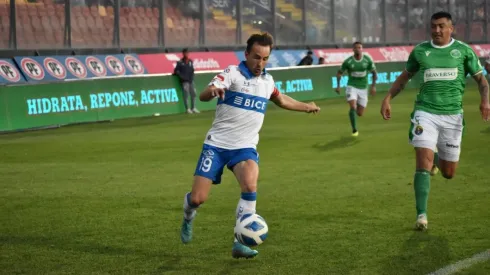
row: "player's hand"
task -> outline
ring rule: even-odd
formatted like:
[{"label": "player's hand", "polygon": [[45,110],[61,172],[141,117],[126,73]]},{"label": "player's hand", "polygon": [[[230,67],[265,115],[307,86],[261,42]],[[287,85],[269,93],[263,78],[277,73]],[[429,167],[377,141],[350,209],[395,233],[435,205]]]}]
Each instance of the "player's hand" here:
[{"label": "player's hand", "polygon": [[490,104],[487,102],[482,102],[480,105],[480,110],[482,118],[485,121],[489,121],[490,117]]},{"label": "player's hand", "polygon": [[320,107],[319,107],[313,102],[309,102],[311,103],[307,103],[307,108],[306,112],[309,113],[313,113],[315,114],[319,112],[320,111]]},{"label": "player's hand", "polygon": [[382,103],[381,110],[381,114],[383,118],[383,119],[388,120],[391,118],[391,108],[390,101],[386,99],[384,99]]},{"label": "player's hand", "polygon": [[375,96],[376,94],[376,87],[374,86],[372,86],[370,91],[371,95],[371,96]]},{"label": "player's hand", "polygon": [[223,101],[225,97],[225,91],[224,89],[215,87],[211,91],[212,96],[214,97],[218,97],[222,99]]},{"label": "player's hand", "polygon": [[336,93],[340,95],[340,87],[337,87],[335,90]]}]

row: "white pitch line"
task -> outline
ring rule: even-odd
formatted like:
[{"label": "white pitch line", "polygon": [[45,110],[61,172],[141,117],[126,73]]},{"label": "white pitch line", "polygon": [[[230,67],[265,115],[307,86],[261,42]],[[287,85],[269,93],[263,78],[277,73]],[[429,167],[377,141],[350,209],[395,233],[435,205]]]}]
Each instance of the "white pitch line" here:
[{"label": "white pitch line", "polygon": [[490,249],[483,252],[476,254],[471,257],[457,262],[453,264],[449,265],[429,274],[430,275],[449,275],[467,268],[478,263],[490,260]]}]

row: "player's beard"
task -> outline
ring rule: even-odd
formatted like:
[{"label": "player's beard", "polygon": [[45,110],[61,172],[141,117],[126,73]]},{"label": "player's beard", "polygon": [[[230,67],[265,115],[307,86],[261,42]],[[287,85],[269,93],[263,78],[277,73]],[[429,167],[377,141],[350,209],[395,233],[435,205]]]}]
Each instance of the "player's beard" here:
[{"label": "player's beard", "polygon": [[443,34],[435,33],[433,33],[432,36],[433,41],[437,44],[442,46],[448,43],[449,43],[450,39],[446,39]]}]

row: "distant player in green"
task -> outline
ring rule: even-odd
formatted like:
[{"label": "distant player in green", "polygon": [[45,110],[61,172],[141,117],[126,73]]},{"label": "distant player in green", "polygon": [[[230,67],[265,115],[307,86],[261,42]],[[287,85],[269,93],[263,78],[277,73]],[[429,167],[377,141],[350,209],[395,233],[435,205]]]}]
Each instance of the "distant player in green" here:
[{"label": "distant player in green", "polygon": [[342,76],[346,71],[349,76],[348,83],[346,89],[346,97],[350,107],[349,116],[352,128],[352,136],[358,136],[359,133],[357,127],[356,116],[362,116],[367,105],[368,101],[368,77],[371,72],[373,76],[373,81],[371,87],[371,95],[375,96],[376,90],[376,84],[377,76],[375,64],[371,58],[362,52],[363,48],[362,43],[356,41],[353,45],[353,49],[354,55],[345,60],[337,74],[337,85],[336,92],[340,95],[340,81]]},{"label": "distant player in green", "polygon": [[398,77],[383,101],[381,111],[383,118],[388,121],[391,117],[391,110],[390,101],[403,90],[410,78],[417,72],[421,73],[422,81],[414,105],[409,133],[410,143],[414,146],[416,154],[416,171],[414,177],[414,186],[417,216],[416,229],[421,230],[427,230],[427,205],[430,186],[430,178],[439,168],[444,178],[450,179],[454,177],[460,156],[462,135],[464,125],[462,101],[466,82],[466,75],[471,75],[478,85],[481,98],[480,109],[483,120],[488,121],[490,112],[488,83],[482,73],[482,65],[472,48],[466,44],[451,37],[453,31],[452,16],[446,12],[439,12],[432,15],[431,22],[432,41],[423,42],[415,47],[410,54],[407,62],[405,71]]}]

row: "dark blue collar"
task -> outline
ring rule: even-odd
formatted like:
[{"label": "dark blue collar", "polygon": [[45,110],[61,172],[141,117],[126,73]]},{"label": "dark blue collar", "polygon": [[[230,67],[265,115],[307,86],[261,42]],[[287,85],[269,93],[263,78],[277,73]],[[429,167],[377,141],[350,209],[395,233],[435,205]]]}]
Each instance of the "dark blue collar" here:
[{"label": "dark blue collar", "polygon": [[[239,69],[243,75],[244,75],[246,79],[250,79],[256,76],[248,69],[248,68],[245,63],[245,61],[243,61],[238,65]],[[263,75],[267,74],[267,72],[264,68],[262,74]]]}]

